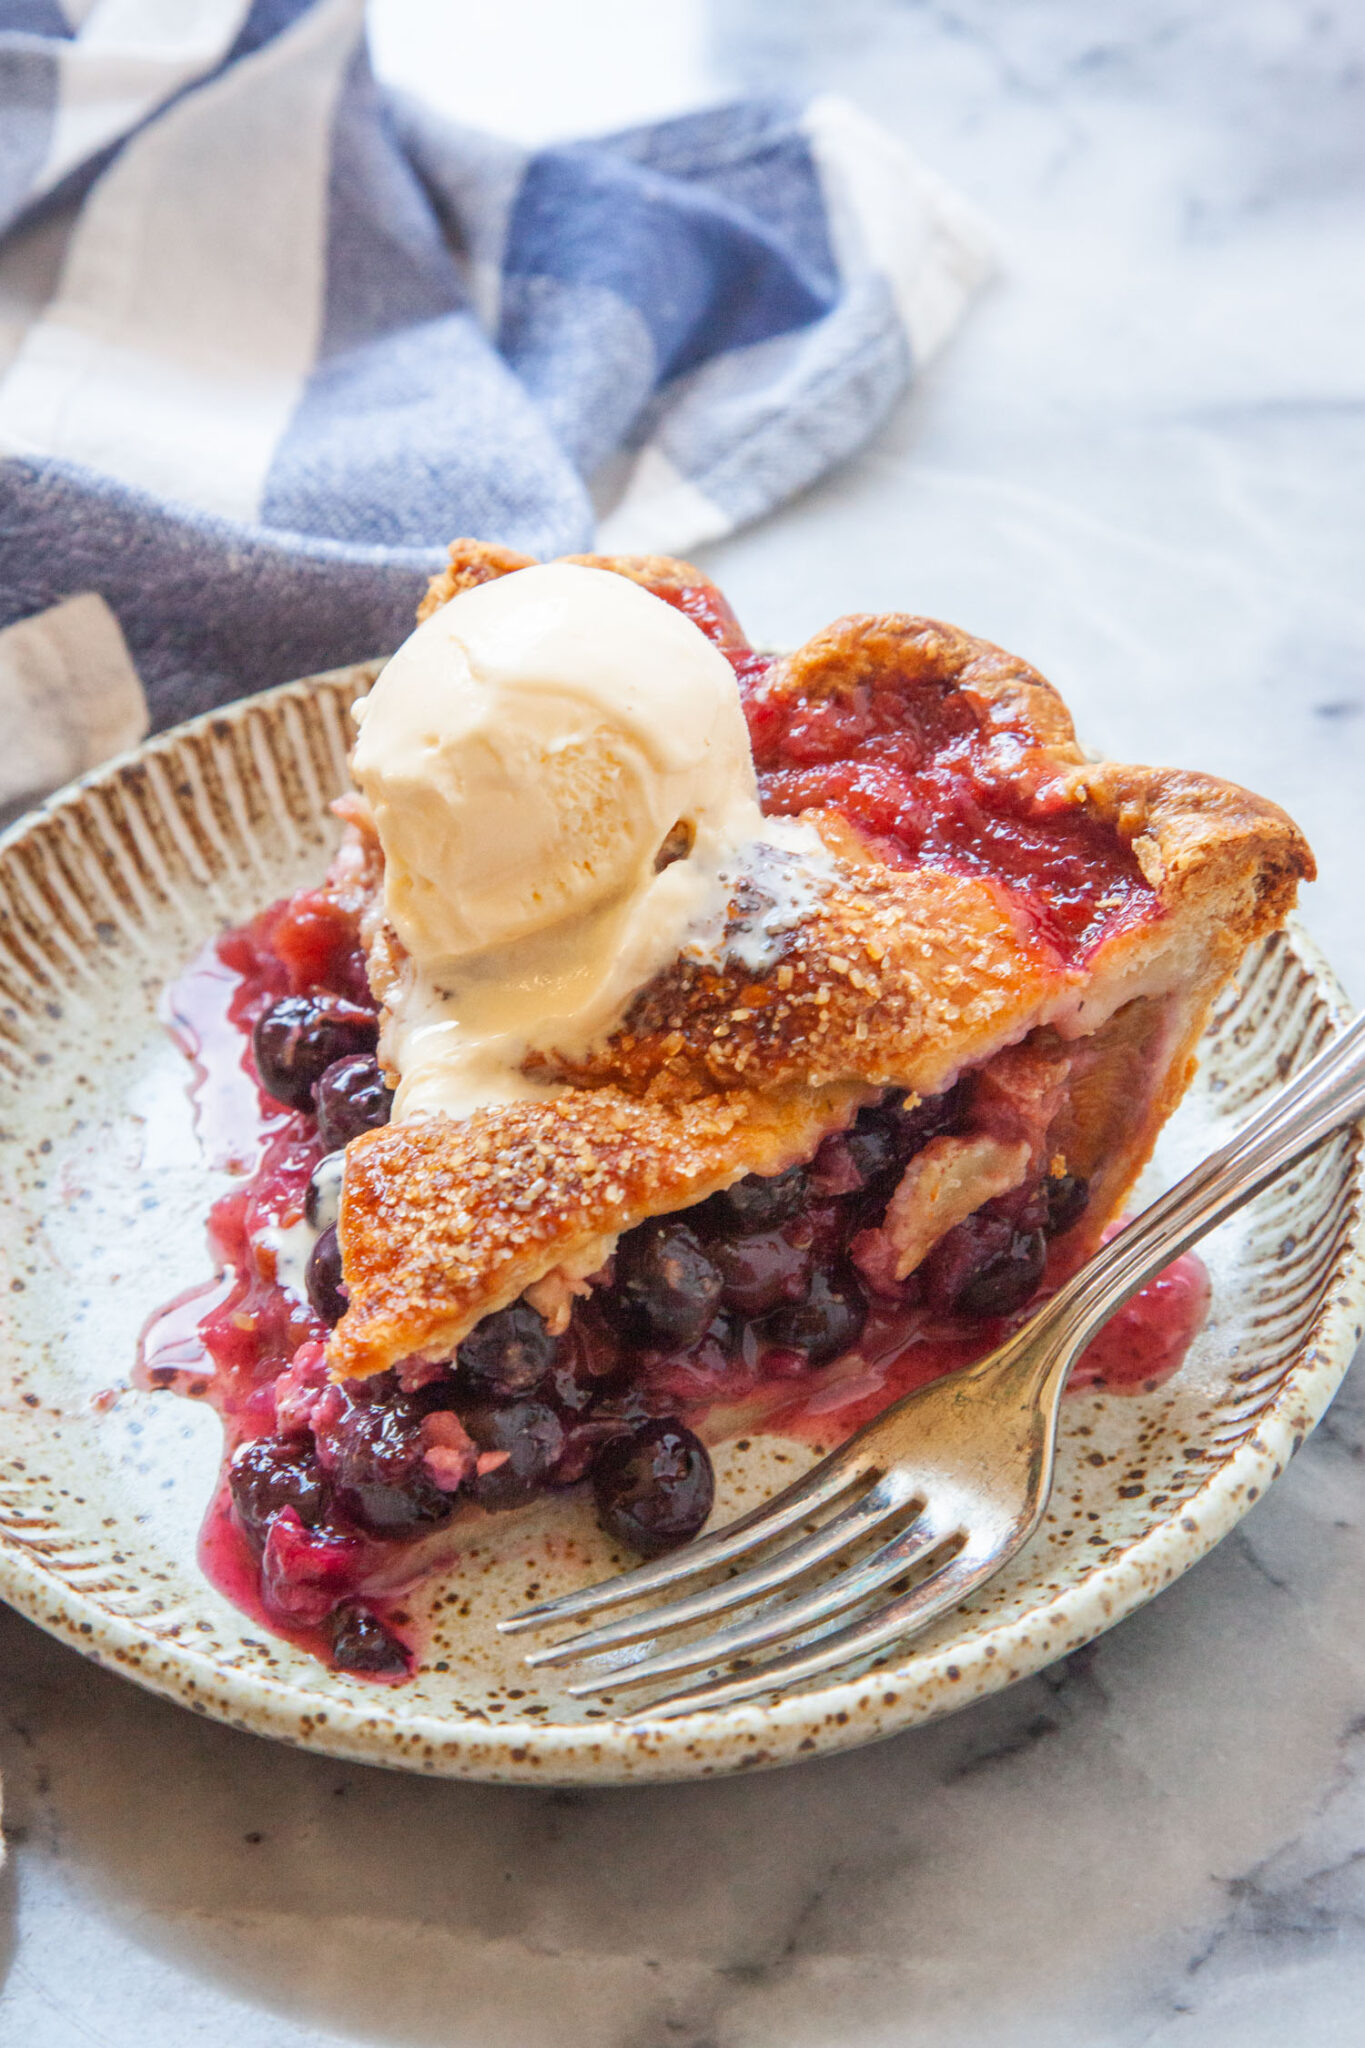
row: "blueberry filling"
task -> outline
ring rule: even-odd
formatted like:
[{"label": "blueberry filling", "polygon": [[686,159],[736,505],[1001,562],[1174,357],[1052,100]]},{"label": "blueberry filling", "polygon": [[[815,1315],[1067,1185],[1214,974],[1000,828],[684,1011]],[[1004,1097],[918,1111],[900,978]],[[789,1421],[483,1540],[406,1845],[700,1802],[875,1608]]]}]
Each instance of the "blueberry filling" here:
[{"label": "blueberry filling", "polygon": [[394,1095],[385,1085],[377,1059],[370,1053],[352,1053],[330,1063],[314,1086],[313,1097],[319,1137],[328,1153],[341,1148],[366,1131],[384,1126],[389,1120]]},{"label": "blueberry filling", "polygon": [[593,1488],[600,1519],[607,1532],[642,1556],[653,1557],[691,1539],[702,1529],[714,1500],[714,1478],[710,1458],[699,1438],[683,1424],[669,1417],[649,1421],[628,1435],[613,1437],[603,1448],[593,1469]]},{"label": "blueberry filling", "polygon": [[639,1344],[688,1346],[699,1341],[706,1333],[720,1304],[724,1277],[688,1223],[675,1216],[652,1220],[623,1235],[616,1249],[612,1306],[624,1335]]},{"label": "blueberry filling", "polygon": [[337,1230],[334,1224],[324,1229],[317,1238],[309,1255],[305,1272],[305,1283],[310,1303],[318,1317],[330,1327],[340,1320],[345,1311],[347,1298],[342,1276],[342,1260]]},{"label": "blueberry filling", "polygon": [[403,1677],[411,1670],[407,1649],[373,1612],[358,1602],[348,1601],[335,1608],[323,1626],[335,1664],[340,1668],[374,1676]]},{"label": "blueberry filling", "polygon": [[778,1175],[769,1177],[750,1175],[709,1199],[698,1212],[702,1229],[717,1236],[740,1235],[772,1229],[797,1216],[806,1203],[806,1168],[797,1165]]},{"label": "blueberry filling", "polygon": [[460,1346],[456,1358],[457,1378],[478,1397],[504,1400],[525,1397],[541,1385],[554,1364],[556,1345],[541,1315],[527,1303],[520,1302],[484,1318]]},{"label": "blueberry filling", "polygon": [[710,1254],[722,1277],[722,1306],[743,1318],[753,1320],[773,1311],[803,1303],[810,1293],[814,1269],[815,1231],[809,1218],[799,1217],[779,1228],[713,1241]]},{"label": "blueberry filling", "polygon": [[311,994],[283,996],[261,1015],[252,1030],[252,1048],[260,1081],[266,1092],[288,1107],[307,1113],[314,1109],[314,1090],[334,1063],[354,1055],[373,1055],[379,1031],[375,1013],[339,995],[319,990]]},{"label": "blueberry filling", "polygon": [[411,1538],[448,1522],[456,1504],[454,1497],[435,1485],[418,1466],[397,1483],[370,1482],[350,1489],[342,1496],[341,1505],[358,1528],[378,1537]]},{"label": "blueberry filling", "polygon": [[[408,1650],[355,1592],[379,1543],[416,1541],[443,1527],[463,1502],[493,1513],[521,1506],[546,1489],[590,1481],[603,1528],[633,1552],[651,1557],[698,1534],[712,1507],[715,1482],[708,1450],[683,1416],[763,1383],[817,1374],[858,1349],[875,1306],[855,1241],[881,1227],[907,1165],[926,1144],[971,1130],[971,1083],[911,1106],[894,1090],[821,1145],[812,1161],[769,1177],[751,1175],[688,1211],[649,1220],[620,1237],[607,1277],[574,1301],[565,1328],[553,1328],[526,1299],[485,1316],[446,1364],[342,1387],[318,1382],[308,1434],[270,1436],[242,1446],[228,1468],[234,1514],[270,1589],[297,1570],[310,1598],[315,1574],[322,1631],[338,1667],[385,1677],[408,1670]],[[254,1039],[261,1080],[281,1099],[303,1107],[304,1084],[325,1152],[308,1186],[304,1209],[317,1234],[305,1276],[311,1308],[330,1327],[347,1304],[336,1222],[344,1145],[387,1120],[392,1102],[373,1053],[374,1019],[339,997],[282,998],[259,1022]],[[899,1289],[898,1308],[963,1319],[1000,1318],[1024,1308],[1043,1280],[1049,1241],[1075,1228],[1089,1200],[1086,1181],[1066,1171],[1032,1177],[948,1230]]]},{"label": "blueberry filling", "polygon": [[928,1304],[941,1313],[974,1316],[1002,1316],[1014,1313],[1030,1299],[1042,1278],[1046,1260],[1047,1238],[1041,1229],[1020,1229],[1006,1216],[991,1213],[989,1204],[947,1235],[926,1260],[922,1284]]},{"label": "blueberry filling", "polygon": [[292,1508],[305,1528],[315,1528],[325,1519],[329,1493],[311,1444],[299,1439],[267,1438],[244,1444],[231,1459],[228,1472],[229,1491],[242,1531],[255,1552],[262,1551],[272,1519],[286,1508]]},{"label": "blueberry filling", "polygon": [[564,1450],[565,1432],[562,1418],[546,1402],[528,1399],[466,1407],[460,1420],[483,1454],[470,1490],[474,1499],[486,1509],[501,1510],[525,1504],[549,1480]]},{"label": "blueberry filling", "polygon": [[1050,1238],[1068,1233],[1080,1220],[1088,1203],[1089,1189],[1086,1179],[1069,1172],[1047,1178],[1043,1188],[1046,1210],[1044,1229]]},{"label": "blueberry filling", "polygon": [[763,1321],[763,1334],[774,1344],[800,1352],[811,1366],[822,1366],[856,1346],[867,1318],[867,1300],[852,1273],[832,1274],[822,1267],[814,1272],[808,1294],[802,1303],[778,1309]]},{"label": "blueberry filling", "polygon": [[332,1482],[335,1504],[344,1519],[377,1536],[410,1536],[444,1523],[454,1511],[455,1498],[438,1485],[427,1470],[423,1404],[417,1397],[403,1394],[388,1377],[352,1388],[329,1386],[314,1411],[313,1428],[319,1463]]},{"label": "blueberry filling", "polygon": [[310,1178],[305,1196],[304,1209],[307,1222],[315,1230],[320,1232],[338,1223],[344,1163],[344,1157],[341,1151],[330,1151],[319,1161]]}]

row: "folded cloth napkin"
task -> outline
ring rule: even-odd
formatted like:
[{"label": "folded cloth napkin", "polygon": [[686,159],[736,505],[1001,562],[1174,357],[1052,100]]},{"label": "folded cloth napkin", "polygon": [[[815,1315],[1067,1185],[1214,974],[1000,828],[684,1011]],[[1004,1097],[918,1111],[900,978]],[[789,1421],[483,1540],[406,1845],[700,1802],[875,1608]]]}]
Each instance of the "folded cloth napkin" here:
[{"label": "folded cloth napkin", "polygon": [[686,550],[758,517],[863,443],[958,317],[989,265],[983,233],[972,211],[851,106],[744,101],[600,138],[531,151],[459,127],[380,88],[369,69],[360,0],[0,0],[0,629],[0,802],[62,779],[154,726],[312,669],[391,650],[408,630],[416,597],[453,535],[470,533],[544,555],[588,548]]}]

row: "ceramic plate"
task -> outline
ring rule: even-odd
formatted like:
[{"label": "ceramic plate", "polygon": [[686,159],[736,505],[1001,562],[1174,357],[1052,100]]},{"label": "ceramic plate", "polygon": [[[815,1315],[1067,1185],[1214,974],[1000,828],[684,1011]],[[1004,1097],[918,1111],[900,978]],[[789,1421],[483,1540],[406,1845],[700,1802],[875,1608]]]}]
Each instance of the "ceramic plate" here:
[{"label": "ceramic plate", "polygon": [[[1068,1396],[1055,1496],[1043,1530],[992,1585],[914,1646],[860,1675],[762,1704],[627,1729],[605,1707],[575,1705],[549,1677],[532,1677],[491,1625],[528,1597],[598,1577],[612,1559],[586,1505],[564,1498],[477,1525],[453,1573],[410,1604],[427,1626],[424,1664],[410,1684],[385,1689],[333,1672],[260,1631],[202,1578],[195,1537],[218,1471],[220,1425],[206,1405],[128,1387],[141,1324],[168,1297],[206,1277],[205,1212],[227,1181],[206,1167],[193,1129],[184,1061],[156,1021],[159,992],[213,932],[320,876],[337,831],[326,804],[346,783],[347,707],[374,672],[367,665],[287,686],[169,733],[58,796],[0,840],[0,1150],[8,1215],[0,1247],[0,1596],[84,1653],[197,1710],[264,1734],[362,1761],[503,1781],[599,1783],[689,1777],[766,1765],[867,1741],[968,1702],[1077,1648],[1177,1577],[1226,1533],[1281,1470],[1331,1400],[1361,1332],[1361,1133],[1345,1133],[1208,1241],[1213,1313],[1179,1374],[1156,1394]],[[1349,1014],[1331,972],[1299,931],[1261,947],[1211,1023],[1198,1079],[1162,1141],[1148,1193],[1212,1148]],[[756,1437],[718,1452],[721,1510],[728,1514],[796,1475],[811,1454],[779,1439]]]}]

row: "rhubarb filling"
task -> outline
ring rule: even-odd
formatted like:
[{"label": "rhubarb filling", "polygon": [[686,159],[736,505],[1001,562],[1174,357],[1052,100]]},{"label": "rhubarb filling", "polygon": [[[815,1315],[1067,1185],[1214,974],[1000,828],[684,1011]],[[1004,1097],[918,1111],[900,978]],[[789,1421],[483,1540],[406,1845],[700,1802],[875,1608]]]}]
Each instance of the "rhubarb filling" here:
[{"label": "rhubarb filling", "polygon": [[765,812],[776,816],[831,811],[854,827],[864,842],[892,865],[932,867],[988,879],[1011,896],[1032,929],[1066,959],[1082,959],[1100,938],[1158,913],[1157,897],[1128,839],[1064,794],[1050,760],[1025,721],[933,673],[937,648],[870,641],[865,677],[848,684],[845,645],[837,647],[839,687],[822,690],[819,638],[804,652],[815,689],[788,690],[792,668],[751,648],[725,602],[710,585],[680,586],[661,580],[649,586],[692,618],[731,660],[739,683]]},{"label": "rhubarb filling", "polygon": [[[979,1357],[1090,1247],[1087,1219],[1114,1130],[1160,1073],[1168,1027],[1164,1002],[1139,997],[1087,1038],[1068,1043],[1044,1027],[922,1101],[885,1089],[821,1139],[811,1158],[768,1177],[750,1175],[694,1206],[638,1224],[586,1275],[554,1271],[472,1329],[448,1359],[411,1358],[365,1381],[334,1382],[323,1349],[346,1300],[334,1225],[339,1139],[384,1120],[388,1099],[372,1055],[378,1015],[365,981],[356,905],[328,890],[304,892],[218,940],[168,996],[167,1019],[194,1064],[200,1134],[247,1177],[212,1208],[209,1236],[221,1278],[153,1319],[143,1344],[143,1383],[210,1398],[224,1416],[229,1456],[201,1545],[205,1569],[243,1608],[341,1668],[392,1681],[408,1675],[416,1648],[402,1593],[451,1557],[468,1513],[514,1509],[544,1491],[590,1484],[606,1527],[636,1554],[651,1555],[697,1532],[713,1503],[707,1444],[759,1428],[830,1446],[898,1395]],[[1184,1259],[1124,1312],[1079,1364],[1075,1383],[1126,1391],[1150,1390],[1177,1367],[1207,1305],[1202,1268]],[[257,1060],[308,1045],[321,1032],[330,1082],[289,1103],[260,1084]],[[269,1037],[282,1014],[296,1038]]]},{"label": "rhubarb filling", "polygon": [[[733,666],[764,815],[803,821],[767,836],[818,848],[793,885],[750,863],[721,894],[720,938],[681,946],[585,1044],[518,1039],[517,1088],[459,1110],[408,1103],[399,1014],[415,969],[386,898],[381,814],[356,795],[337,804],[348,830],[327,878],[218,939],[168,995],[167,1021],[194,1065],[197,1124],[209,1160],[238,1177],[209,1218],[219,1279],[163,1310],[144,1333],[143,1381],[212,1400],[225,1420],[228,1456],[203,1539],[204,1566],[242,1608],[345,1671],[397,1682],[421,1653],[405,1594],[456,1556],[467,1521],[582,1485],[623,1557],[655,1555],[697,1534],[714,1504],[709,1444],[762,1429],[828,1448],[900,1395],[983,1356],[1099,1244],[1186,1082],[1209,1005],[1246,945],[1281,920],[1312,857],[1274,806],[1204,777],[1086,762],[1057,695],[1025,664],[949,628],[897,615],[842,620],[785,658],[754,650],[716,589],[684,563],[589,557],[681,610]],[[1203,1267],[1184,1257],[1115,1317],[1077,1364],[1072,1386],[1152,1390],[1177,1368],[1208,1307]],[[419,614],[529,565],[504,548],[460,541]],[[643,849],[650,889],[693,844],[677,827]]]}]

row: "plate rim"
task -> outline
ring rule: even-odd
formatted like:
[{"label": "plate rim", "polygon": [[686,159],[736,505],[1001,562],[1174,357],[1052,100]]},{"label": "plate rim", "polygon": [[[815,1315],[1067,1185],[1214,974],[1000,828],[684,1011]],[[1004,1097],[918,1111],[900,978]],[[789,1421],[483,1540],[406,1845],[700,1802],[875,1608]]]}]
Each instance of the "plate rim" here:
[{"label": "plate rim", "polygon": [[[396,1724],[378,1688],[363,1699],[300,1692],[290,1680],[225,1666],[135,1616],[118,1614],[71,1583],[0,1529],[0,1599],[95,1663],[121,1672],[153,1693],[233,1726],[344,1760],[496,1783],[606,1785],[677,1781],[781,1765],[886,1738],[1010,1685],[1083,1646],[1143,1604],[1214,1548],[1281,1473],[1325,1411],[1355,1356],[1365,1314],[1365,1144],[1342,1180],[1355,1185],[1356,1213],[1306,1340],[1253,1429],[1206,1481],[1145,1534],[1034,1609],[980,1631],[965,1645],[946,1644],[771,1702],[747,1702],[704,1715],[627,1725],[611,1719],[568,1723],[414,1714]],[[209,710],[149,738],[56,791],[0,833],[0,860],[50,818],[120,780],[147,760],[286,700],[346,695],[377,672],[372,658],[299,678]],[[1289,919],[1283,936],[1338,1028],[1354,1013],[1332,967],[1297,918]]]}]

